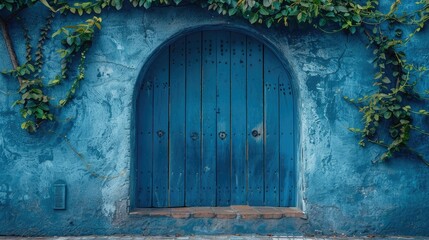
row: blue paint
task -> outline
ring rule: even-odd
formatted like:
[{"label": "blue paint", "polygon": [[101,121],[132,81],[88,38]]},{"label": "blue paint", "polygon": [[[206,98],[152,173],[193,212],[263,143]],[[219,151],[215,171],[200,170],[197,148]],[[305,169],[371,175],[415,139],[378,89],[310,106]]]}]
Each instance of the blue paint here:
[{"label": "blue paint", "polygon": [[[185,69],[186,39],[181,39],[170,46],[170,97],[170,112],[169,119],[175,119],[175,121],[170,121],[170,127],[169,131],[170,135],[169,154],[169,190],[170,202],[169,206],[184,206],[185,200],[185,193],[184,189],[185,179],[186,144],[185,134],[186,130],[185,125],[185,101],[179,101],[185,96],[186,78]],[[171,99],[176,99],[175,101],[171,101]]]},{"label": "blue paint", "polygon": [[153,115],[153,111],[154,78],[153,71],[148,72],[148,79],[141,87],[137,102],[137,119],[136,123],[137,127],[137,180],[138,195],[137,206],[140,207],[152,207],[152,194],[153,160],[153,118],[146,118],[147,114]]},{"label": "blue paint", "polygon": [[264,131],[264,123],[263,116],[264,112],[263,105],[263,64],[261,64],[263,59],[263,46],[258,42],[251,38],[247,38],[247,110],[247,156],[246,156],[248,168],[248,204],[250,205],[259,206],[264,205],[264,143],[263,139],[265,134]]},{"label": "blue paint", "polygon": [[294,112],[287,109],[280,108],[279,101],[279,92],[278,81],[285,82],[282,75],[275,72],[279,71],[280,72],[283,68],[277,60],[273,53],[269,49],[265,48],[263,53],[264,69],[264,144],[265,148],[264,155],[264,190],[265,194],[264,201],[265,205],[272,206],[279,206],[280,200],[286,196],[280,195],[279,188],[280,181],[284,180],[279,178],[280,174],[280,158],[279,154],[282,148],[286,148],[286,146],[280,144],[279,140],[281,134],[279,130],[281,124],[285,124],[279,122],[279,112],[284,112],[283,114],[293,116]]},{"label": "blue paint", "polygon": [[278,91],[279,109],[283,109],[279,113],[279,146],[283,146],[279,150],[279,183],[280,197],[280,206],[294,206],[296,203],[296,169],[295,152],[297,148],[293,141],[296,130],[295,131],[296,126],[294,122],[294,116],[288,113],[294,112],[292,88],[288,74],[283,67],[277,66],[271,73],[273,77],[278,80]]},{"label": "blue paint", "polygon": [[169,101],[168,103],[169,95],[169,49],[167,48],[159,53],[159,62],[164,64],[154,64],[153,69],[154,72],[153,77],[154,98],[153,96],[153,115],[146,113],[146,116],[153,117],[153,132],[152,136],[153,140],[153,150],[152,167],[153,171],[152,178],[152,207],[168,207],[168,195],[169,185],[168,171],[169,161],[168,156],[169,134]]},{"label": "blue paint", "polygon": [[243,205],[247,204],[247,182],[246,145],[246,123],[247,119],[246,114],[246,108],[242,107],[246,105],[247,98],[246,89],[247,85],[246,64],[246,36],[238,33],[231,33],[231,134],[232,138],[231,143],[231,204],[236,205]]},{"label": "blue paint", "polygon": [[216,152],[217,160],[217,206],[229,206],[231,197],[231,157],[230,159],[231,151],[230,147],[231,137],[231,110],[230,101],[231,85],[230,70],[231,66],[230,59],[230,32],[217,32],[217,59],[216,66],[217,70],[216,73],[217,89],[217,136]]},{"label": "blue paint", "polygon": [[202,69],[202,102],[204,103],[202,106],[202,115],[201,119],[202,123],[203,138],[202,143],[202,151],[201,180],[200,197],[202,206],[216,206],[216,188],[217,178],[216,149],[217,129],[217,119],[216,96],[217,91],[216,84],[216,78],[217,46],[216,42],[217,32],[212,31],[208,31],[203,33],[203,40],[202,44],[203,48],[202,54],[203,58]]},{"label": "blue paint", "polygon": [[201,151],[201,33],[197,32],[187,37],[186,41],[186,130],[187,134],[186,139],[186,163],[185,206],[200,206],[200,189]]},{"label": "blue paint", "polygon": [[[0,191],[0,235],[73,235],[96,234],[202,234],[239,233],[332,234],[363,235],[372,234],[429,235],[429,224],[426,219],[429,212],[428,170],[418,161],[407,156],[401,156],[385,164],[372,164],[371,160],[381,152],[374,146],[363,150],[356,144],[357,138],[346,128],[360,126],[360,115],[355,108],[342,101],[342,96],[357,97],[372,90],[372,53],[365,48],[366,37],[340,34],[327,35],[310,29],[288,30],[251,26],[239,20],[220,16],[202,9],[187,7],[155,8],[148,11],[129,9],[123,12],[110,12],[103,15],[104,25],[88,55],[87,77],[68,107],[58,111],[58,123],[43,126],[40,133],[29,135],[21,130],[18,109],[10,107],[16,99],[17,83],[0,75]],[[283,117],[297,130],[292,135],[297,147],[286,150],[287,158],[294,158],[296,163],[283,168],[296,169],[286,178],[298,183],[296,194],[291,194],[290,204],[295,204],[305,210],[309,219],[256,220],[186,219],[135,217],[128,215],[128,206],[137,207],[137,180],[132,178],[136,169],[131,169],[138,155],[136,126],[141,100],[137,97],[154,56],[179,37],[203,29],[227,29],[250,35],[265,43],[281,61],[291,82],[285,88],[293,92],[293,103],[284,105],[296,113],[295,117],[288,115]],[[68,183],[67,210],[53,213],[50,188],[57,179],[63,179]],[[422,32],[403,50],[410,56],[418,55],[417,64],[426,63],[429,58],[427,37],[429,33]],[[56,75],[59,64],[57,52],[59,41],[49,41],[46,50],[45,80],[51,79]],[[37,12],[25,11],[25,19],[32,36],[37,36],[47,10],[40,6]],[[25,48],[19,25],[10,24],[11,34],[19,56],[24,56]],[[53,29],[80,22],[80,18],[69,16],[54,20]],[[0,69],[11,68],[4,44],[0,44]],[[68,84],[50,90],[56,101],[62,97]],[[420,148],[429,156],[427,138],[418,139]],[[39,156],[46,156],[46,149],[52,150],[52,161],[39,161]],[[138,170],[152,168],[138,165]]]}]

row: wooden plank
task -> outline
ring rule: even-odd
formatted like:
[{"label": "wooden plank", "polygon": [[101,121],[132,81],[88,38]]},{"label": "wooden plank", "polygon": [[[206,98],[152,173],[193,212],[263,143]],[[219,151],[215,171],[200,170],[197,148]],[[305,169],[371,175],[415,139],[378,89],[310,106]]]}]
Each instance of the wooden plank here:
[{"label": "wooden plank", "polygon": [[138,197],[137,206],[142,208],[147,207],[152,207],[152,155],[153,157],[152,147],[153,117],[153,76],[152,71],[149,71],[146,75],[145,81],[142,86],[138,95],[137,110],[137,149],[138,167],[137,165],[138,173]]},{"label": "wooden plank", "polygon": [[169,191],[170,207],[177,207],[185,205],[185,162],[186,158],[185,117],[185,68],[186,40],[182,38],[170,46],[170,97],[169,101],[170,105],[169,109],[170,113],[170,127],[169,164]]},{"label": "wooden plank", "polygon": [[185,206],[200,206],[200,201],[199,197],[200,183],[201,157],[201,87],[201,32],[199,32],[188,36],[186,42],[187,59],[186,60],[186,139],[186,179]]},{"label": "wooden plank", "polygon": [[279,100],[278,79],[281,75],[283,69],[279,62],[270,49],[266,48],[264,50],[264,106],[265,136],[264,167],[265,172],[264,174],[265,182],[264,180],[265,188],[264,186],[265,194],[265,206],[279,206],[279,134]]},{"label": "wooden plank", "polygon": [[263,68],[262,70],[263,47],[260,43],[247,36],[247,97],[247,150],[248,172],[248,205],[258,205],[260,206],[264,204],[264,161],[264,153],[263,138],[264,134],[263,107]]},{"label": "wooden plank", "polygon": [[217,47],[217,72],[216,76],[217,80],[217,130],[218,134],[217,141],[217,186],[217,206],[230,206],[231,190],[231,184],[230,139],[230,94],[230,32],[218,32]]},{"label": "wooden plank", "polygon": [[246,89],[246,35],[235,33],[231,33],[231,169],[231,205],[242,205],[247,204],[247,176],[246,153]]},{"label": "wooden plank", "polygon": [[279,104],[280,138],[279,142],[280,150],[279,152],[280,156],[280,206],[284,207],[295,206],[296,188],[296,174],[294,152],[295,154],[294,142],[295,138],[294,133],[294,113],[293,98],[290,80],[288,74],[283,67],[282,70],[279,74]]},{"label": "wooden plank", "polygon": [[169,136],[168,135],[168,117],[169,111],[168,107],[169,87],[169,53],[168,48],[162,51],[161,51],[156,63],[153,64],[154,74],[154,93],[153,126],[153,184],[153,207],[167,207],[168,205],[168,140]]},{"label": "wooden plank", "polygon": [[202,55],[202,135],[202,164],[200,197],[202,206],[216,206],[216,142],[217,134],[216,121],[217,123],[216,114],[216,60],[217,62],[216,53],[216,40],[218,32],[212,31],[204,31],[202,39],[203,50]]}]

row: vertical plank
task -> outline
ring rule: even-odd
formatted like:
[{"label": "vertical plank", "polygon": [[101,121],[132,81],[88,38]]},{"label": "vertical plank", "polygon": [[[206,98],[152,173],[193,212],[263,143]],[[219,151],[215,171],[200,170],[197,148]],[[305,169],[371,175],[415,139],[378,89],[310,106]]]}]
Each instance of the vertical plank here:
[{"label": "vertical plank", "polygon": [[170,46],[170,100],[169,98],[170,123],[169,168],[169,197],[170,201],[169,206],[174,207],[184,206],[185,202],[185,193],[184,189],[185,183],[185,163],[186,157],[185,118],[185,66],[186,42],[184,38],[177,41]]},{"label": "vertical plank", "polygon": [[265,140],[264,165],[265,172],[264,176],[265,190],[265,206],[279,206],[279,100],[278,79],[281,75],[282,71],[282,67],[277,59],[270,49],[264,47],[264,102]]},{"label": "vertical plank", "polygon": [[150,69],[145,78],[145,80],[139,92],[137,106],[137,128],[138,134],[137,138],[138,178],[138,198],[137,207],[152,207],[152,160],[153,154],[152,149],[153,115],[153,75]]},{"label": "vertical plank", "polygon": [[154,158],[153,165],[153,207],[167,207],[168,205],[168,141],[169,136],[168,135],[168,115],[169,111],[168,108],[169,86],[169,66],[168,62],[169,56],[168,48],[161,51],[156,63],[154,63],[154,98],[153,121],[153,154]]},{"label": "vertical plank", "polygon": [[247,37],[247,102],[247,150],[248,172],[248,201],[249,205],[264,205],[264,175],[264,153],[263,138],[264,134],[263,107],[263,68],[262,70],[263,47],[260,43],[249,37]]},{"label": "vertical plank", "polygon": [[218,187],[217,196],[217,206],[226,206],[230,205],[231,189],[230,191],[231,183],[230,140],[230,81],[230,32],[218,32],[217,47],[217,72],[216,76],[217,80],[217,129],[218,133],[217,140],[217,189]]},{"label": "vertical plank", "polygon": [[200,197],[202,206],[216,206],[216,141],[217,136],[216,119],[216,60],[216,42],[217,32],[213,31],[204,31],[202,38],[202,45],[203,49],[202,56],[202,131],[202,164]]},{"label": "vertical plank", "polygon": [[187,59],[186,60],[186,139],[186,179],[185,206],[200,206],[200,201],[199,197],[200,183],[201,157],[201,106],[201,33],[199,32],[188,36],[186,42]]},{"label": "vertical plank", "polygon": [[280,206],[286,207],[290,206],[294,206],[295,202],[296,187],[295,166],[294,151],[295,153],[294,142],[295,138],[294,133],[294,115],[293,98],[290,80],[286,71],[283,67],[282,70],[279,74],[279,105],[280,137],[279,141],[280,151],[279,150],[280,158]]},{"label": "vertical plank", "polygon": [[245,35],[236,33],[231,33],[231,175],[231,205],[240,205],[247,204],[247,176],[246,153],[246,72],[246,39]]}]

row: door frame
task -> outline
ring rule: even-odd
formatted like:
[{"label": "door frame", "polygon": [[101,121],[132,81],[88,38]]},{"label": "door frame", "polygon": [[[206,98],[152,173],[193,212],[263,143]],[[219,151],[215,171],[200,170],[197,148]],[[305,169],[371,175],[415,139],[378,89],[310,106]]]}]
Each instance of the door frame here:
[{"label": "door frame", "polygon": [[177,40],[185,36],[196,32],[208,30],[222,30],[235,32],[250,36],[263,44],[271,50],[286,70],[289,76],[292,94],[292,103],[294,111],[294,132],[293,136],[294,142],[295,178],[296,183],[294,205],[305,212],[305,203],[303,200],[303,179],[304,175],[302,171],[302,145],[300,135],[302,131],[300,121],[300,110],[297,105],[300,102],[299,91],[296,74],[289,60],[294,57],[288,55],[287,46],[282,45],[273,38],[268,37],[271,36],[266,33],[267,29],[251,26],[247,24],[235,24],[230,23],[226,24],[217,24],[209,25],[205,24],[183,29],[177,29],[177,32],[155,48],[144,61],[140,65],[140,71],[134,86],[132,105],[132,114],[130,123],[131,135],[131,143],[130,182],[129,187],[130,198],[128,212],[129,213],[136,208],[136,202],[138,191],[136,190],[137,178],[137,138],[136,129],[137,107],[137,100],[140,88],[144,82],[147,72],[161,51]]}]

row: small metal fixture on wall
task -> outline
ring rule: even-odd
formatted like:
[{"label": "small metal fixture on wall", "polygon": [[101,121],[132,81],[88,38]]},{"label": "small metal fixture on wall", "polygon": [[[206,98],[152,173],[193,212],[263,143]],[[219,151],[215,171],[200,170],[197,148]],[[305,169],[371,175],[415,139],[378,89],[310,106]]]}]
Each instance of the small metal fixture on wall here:
[{"label": "small metal fixture on wall", "polygon": [[59,180],[57,180],[53,185],[53,209],[56,210],[65,210],[66,208],[66,185],[65,181]]}]

